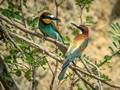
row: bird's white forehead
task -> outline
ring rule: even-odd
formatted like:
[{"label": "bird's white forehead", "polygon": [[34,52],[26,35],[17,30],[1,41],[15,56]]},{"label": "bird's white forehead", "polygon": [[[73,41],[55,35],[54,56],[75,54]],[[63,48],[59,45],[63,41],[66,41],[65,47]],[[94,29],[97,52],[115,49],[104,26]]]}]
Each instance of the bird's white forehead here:
[{"label": "bird's white forehead", "polygon": [[50,15],[51,18],[54,18],[54,15]]}]

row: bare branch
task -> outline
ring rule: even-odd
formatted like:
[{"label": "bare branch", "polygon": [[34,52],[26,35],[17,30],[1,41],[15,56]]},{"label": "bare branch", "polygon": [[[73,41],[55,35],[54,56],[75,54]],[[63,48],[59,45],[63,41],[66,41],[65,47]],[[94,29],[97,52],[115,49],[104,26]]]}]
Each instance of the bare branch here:
[{"label": "bare branch", "polygon": [[109,83],[111,82],[105,81],[105,80],[101,78],[96,76],[97,75],[89,74],[89,73],[84,71],[78,67],[76,67],[70,66],[71,69],[76,70],[88,76],[97,80],[99,80],[103,83],[107,85],[115,88],[119,88],[120,90],[120,85]]},{"label": "bare branch", "polygon": [[36,68],[33,64],[32,67],[32,90],[36,90],[35,84],[35,80]]},{"label": "bare branch", "polygon": [[54,72],[52,71],[53,76],[51,82],[50,86],[50,90],[54,89],[53,88],[53,86],[55,79],[55,78],[57,74],[58,65],[58,61],[56,59],[56,64]]},{"label": "bare branch", "polygon": [[[94,85],[91,85],[88,81],[83,78],[82,74],[76,71],[74,72],[78,73],[79,76],[81,80],[92,88],[92,90],[98,90],[92,86]],[[73,85],[75,84],[74,82]]]},{"label": "bare branch", "polygon": [[[45,49],[45,48],[40,46],[40,45],[33,42],[25,38],[14,33],[10,32],[11,35],[18,38],[23,40],[28,43],[32,46],[35,47],[37,47],[41,50],[39,51],[44,51],[45,53],[46,54],[56,60],[60,62],[60,64],[61,62],[62,64],[64,59],[62,57],[58,57],[49,51]],[[97,75],[90,74],[87,72],[83,70],[79,67],[77,65],[77,67],[73,65],[68,66],[74,71],[78,71],[88,76],[97,80],[99,80],[103,83],[107,85],[115,88],[119,88],[120,90],[120,85],[117,85],[104,80],[104,79],[101,78],[96,76]],[[76,74],[79,76],[77,73]]]},{"label": "bare branch", "polygon": [[[44,53],[56,60],[60,62],[61,64],[63,60],[64,59],[55,55],[49,51],[47,50],[43,47],[38,44],[37,44],[30,40],[26,39],[26,38],[16,34],[12,32],[9,32],[11,36],[12,35],[14,37],[16,37],[22,40],[23,40],[28,43],[32,46],[34,47],[38,47],[40,50],[40,51],[44,52],[42,51],[46,52]],[[86,75],[90,77],[100,81],[105,84],[107,84],[107,85],[115,88],[119,88],[120,90],[120,85],[113,84],[107,81],[106,81],[103,79],[95,75],[91,74],[89,74],[89,73],[85,71],[80,68],[73,65],[68,66],[72,69],[72,70],[81,72],[81,73]],[[0,16],[0,19],[8,23],[13,26],[14,26],[22,31],[23,31],[32,35],[39,37],[43,37],[43,36],[39,34],[28,30],[20,25],[16,25],[18,24],[14,22],[15,23],[10,22],[10,20],[9,20],[5,17],[4,16]],[[56,43],[62,47],[65,48],[66,51],[67,47],[59,42],[56,42],[54,39],[48,38],[45,39],[51,42]],[[78,76],[80,75],[76,73]]]},{"label": "bare branch", "polygon": [[[0,55],[0,80],[2,84],[6,90],[19,90],[19,89],[14,80],[11,76],[7,69],[7,68],[2,58],[1,57]],[[7,78],[6,79],[6,77],[7,77]],[[7,79],[8,78],[10,79]]]},{"label": "bare branch", "polygon": [[1,26],[0,26],[2,31],[3,31],[4,34],[7,39],[20,51],[24,58],[26,58],[26,56],[25,56],[23,51],[22,50],[16,43],[9,34],[9,33],[6,29],[4,24],[1,22]]},{"label": "bare branch", "polygon": [[0,5],[4,3],[3,2],[6,0],[2,0],[0,3]]},{"label": "bare branch", "polygon": [[[4,21],[17,28],[26,33],[28,33],[37,37],[42,38],[44,37],[42,34],[34,32],[34,31],[26,29],[24,26],[16,22],[14,22],[10,20],[6,17],[4,16],[0,16],[0,19]],[[64,55],[67,50],[67,46],[58,41],[57,41],[54,39],[49,37],[45,37],[45,40],[49,41],[57,45],[59,48],[63,53]]]}]

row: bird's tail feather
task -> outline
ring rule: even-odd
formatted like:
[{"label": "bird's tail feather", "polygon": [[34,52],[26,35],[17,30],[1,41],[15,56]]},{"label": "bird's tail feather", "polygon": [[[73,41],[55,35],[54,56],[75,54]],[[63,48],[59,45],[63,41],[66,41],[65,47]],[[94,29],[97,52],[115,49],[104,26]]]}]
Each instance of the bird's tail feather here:
[{"label": "bird's tail feather", "polygon": [[68,59],[64,64],[63,63],[62,69],[58,77],[59,80],[63,80],[67,69],[68,67],[70,62],[69,61]]}]

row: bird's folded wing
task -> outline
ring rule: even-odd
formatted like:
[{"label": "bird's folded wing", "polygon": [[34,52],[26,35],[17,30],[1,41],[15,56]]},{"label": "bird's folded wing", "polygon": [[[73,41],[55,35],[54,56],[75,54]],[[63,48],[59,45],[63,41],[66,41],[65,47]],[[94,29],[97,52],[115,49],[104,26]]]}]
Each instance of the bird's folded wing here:
[{"label": "bird's folded wing", "polygon": [[52,25],[57,34],[59,35],[58,38],[61,39],[61,40],[64,44],[63,38],[59,31],[59,26],[56,26],[53,22]]}]

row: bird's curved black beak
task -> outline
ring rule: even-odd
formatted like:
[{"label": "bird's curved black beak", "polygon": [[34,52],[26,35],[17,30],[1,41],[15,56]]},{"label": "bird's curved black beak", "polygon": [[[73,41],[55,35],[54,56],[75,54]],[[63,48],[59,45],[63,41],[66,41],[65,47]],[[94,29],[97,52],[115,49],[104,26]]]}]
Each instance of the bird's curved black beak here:
[{"label": "bird's curved black beak", "polygon": [[83,29],[82,25],[79,25],[79,26],[73,23],[71,23],[72,25],[76,27],[82,31],[83,31]]}]

